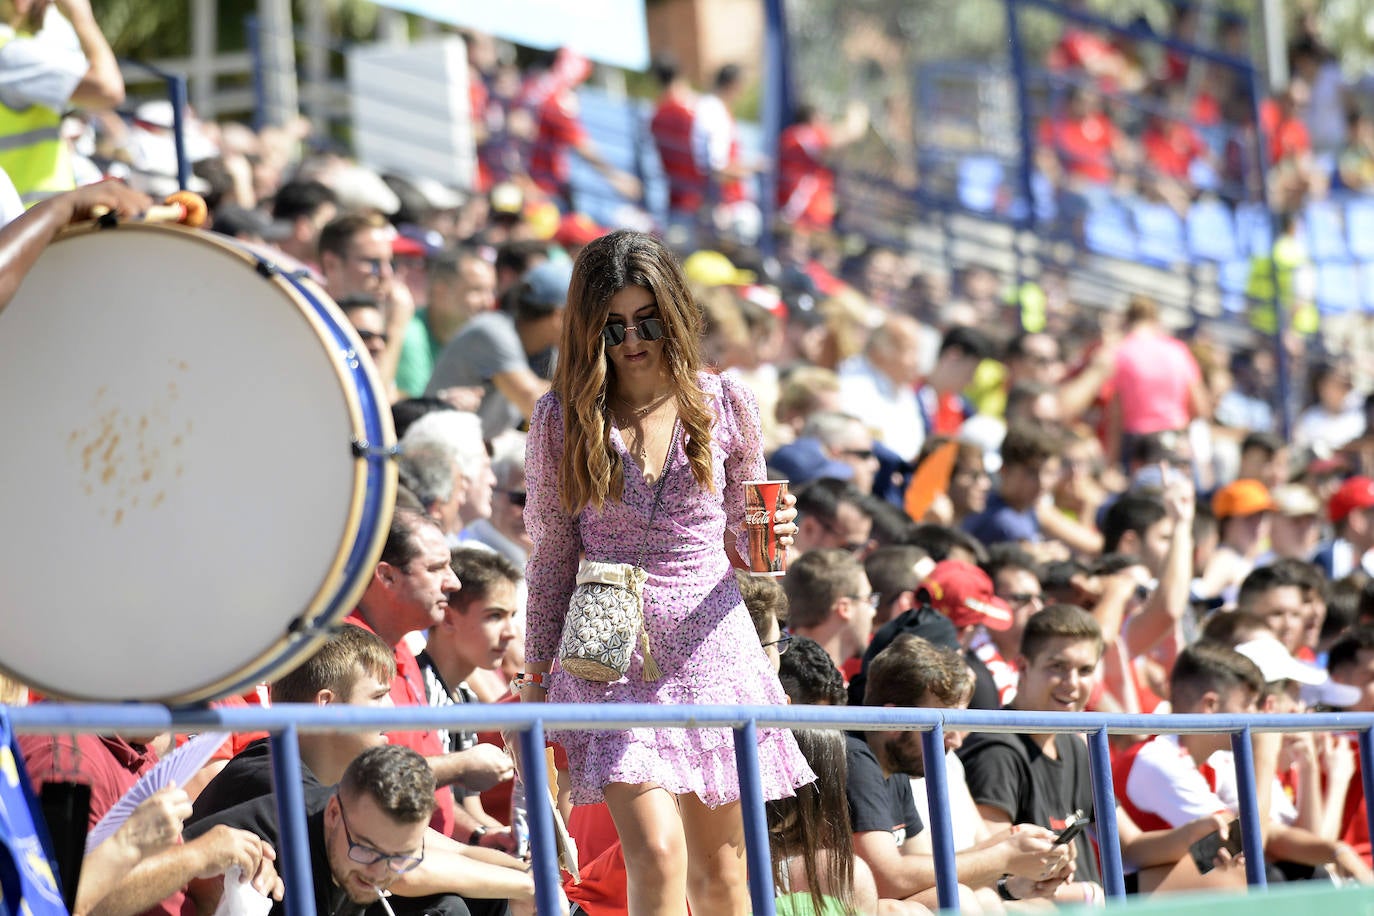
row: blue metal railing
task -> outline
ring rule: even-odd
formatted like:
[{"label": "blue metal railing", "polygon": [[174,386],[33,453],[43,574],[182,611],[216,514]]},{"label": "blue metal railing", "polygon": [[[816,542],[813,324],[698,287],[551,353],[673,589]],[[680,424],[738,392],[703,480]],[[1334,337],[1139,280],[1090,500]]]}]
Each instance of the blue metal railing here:
[{"label": "blue metal railing", "polygon": [[[1242,715],[1141,715],[854,707],[768,706],[759,707],[511,704],[395,709],[284,704],[273,708],[178,709],[149,705],[41,705],[1,710],[19,733],[254,731],[271,731],[280,825],[287,912],[292,916],[315,913],[308,854],[305,850],[305,815],[300,790],[298,732],[454,727],[521,732],[521,759],[542,760],[545,730],[617,730],[635,727],[726,727],[734,730],[753,906],[757,916],[776,916],[756,736],[758,728],[837,728],[867,730],[921,730],[938,894],[942,909],[958,907],[957,876],[949,815],[943,729],[978,732],[1085,733],[1088,737],[1095,808],[1100,812],[1115,811],[1108,734],[1230,733],[1238,772],[1239,811],[1246,853],[1247,880],[1254,886],[1264,886],[1264,867],[1250,737],[1257,732],[1337,731],[1357,733],[1366,799],[1374,793],[1374,714]],[[538,765],[525,768],[538,912],[557,913],[559,877],[546,772]],[[1115,818],[1099,813],[1095,820],[1105,893],[1118,902],[1126,896]],[[1370,826],[1374,835],[1374,806],[1369,806]]]}]

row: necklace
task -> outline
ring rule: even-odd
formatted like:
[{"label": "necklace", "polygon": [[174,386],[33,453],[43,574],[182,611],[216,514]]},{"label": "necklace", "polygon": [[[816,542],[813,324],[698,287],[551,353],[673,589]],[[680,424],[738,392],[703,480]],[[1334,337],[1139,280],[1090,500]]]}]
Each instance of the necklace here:
[{"label": "necklace", "polygon": [[631,421],[638,421],[647,416],[664,404],[673,396],[670,392],[655,397],[643,406],[637,407],[632,406],[622,397],[617,397],[617,401],[621,407],[625,409],[625,413],[617,409],[616,413],[621,422],[622,426],[629,425],[626,421],[627,416]]}]

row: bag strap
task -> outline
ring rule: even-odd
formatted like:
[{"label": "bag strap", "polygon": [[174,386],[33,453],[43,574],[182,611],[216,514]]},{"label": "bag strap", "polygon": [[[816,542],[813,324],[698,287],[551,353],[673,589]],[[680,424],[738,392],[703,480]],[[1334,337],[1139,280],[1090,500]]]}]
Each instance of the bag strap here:
[{"label": "bag strap", "polygon": [[677,440],[680,423],[680,418],[675,419],[666,459],[654,489],[654,499],[637,562],[636,566],[642,568],[647,550],[647,541],[660,504],[665,481],[668,476],[673,459],[673,453]]}]

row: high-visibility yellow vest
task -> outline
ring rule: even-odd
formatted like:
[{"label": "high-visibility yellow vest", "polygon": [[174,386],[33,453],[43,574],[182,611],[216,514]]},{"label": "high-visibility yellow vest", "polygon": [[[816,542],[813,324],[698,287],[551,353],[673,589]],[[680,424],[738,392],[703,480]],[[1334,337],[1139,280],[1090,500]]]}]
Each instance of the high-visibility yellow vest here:
[{"label": "high-visibility yellow vest", "polygon": [[[1278,327],[1273,301],[1276,290],[1281,303],[1289,313],[1290,327],[1305,336],[1315,332],[1319,323],[1319,313],[1313,303],[1296,300],[1295,273],[1307,263],[1306,253],[1300,241],[1290,236],[1281,236],[1275,243],[1272,250],[1272,260],[1267,254],[1259,254],[1252,258],[1250,275],[1246,291],[1249,301],[1251,324],[1255,329],[1267,334],[1273,334]],[[1277,282],[1274,276],[1277,267]]]},{"label": "high-visibility yellow vest", "polygon": [[[36,103],[18,111],[0,102],[0,166],[9,176],[26,207],[48,197],[75,188],[75,180],[67,146],[60,136],[61,112]],[[19,34],[9,28],[0,28],[0,49]]]}]

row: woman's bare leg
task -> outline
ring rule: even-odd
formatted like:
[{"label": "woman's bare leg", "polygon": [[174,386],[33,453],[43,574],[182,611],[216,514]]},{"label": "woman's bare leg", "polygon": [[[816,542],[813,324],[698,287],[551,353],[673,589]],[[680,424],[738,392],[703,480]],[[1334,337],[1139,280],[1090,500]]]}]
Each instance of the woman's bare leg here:
[{"label": "woman's bare leg", "polygon": [[[604,796],[619,835],[626,863],[629,916],[687,916],[688,847],[685,840],[683,819],[679,812],[677,798],[658,785],[613,783],[605,787]],[[701,914],[727,911],[697,910]]]}]

